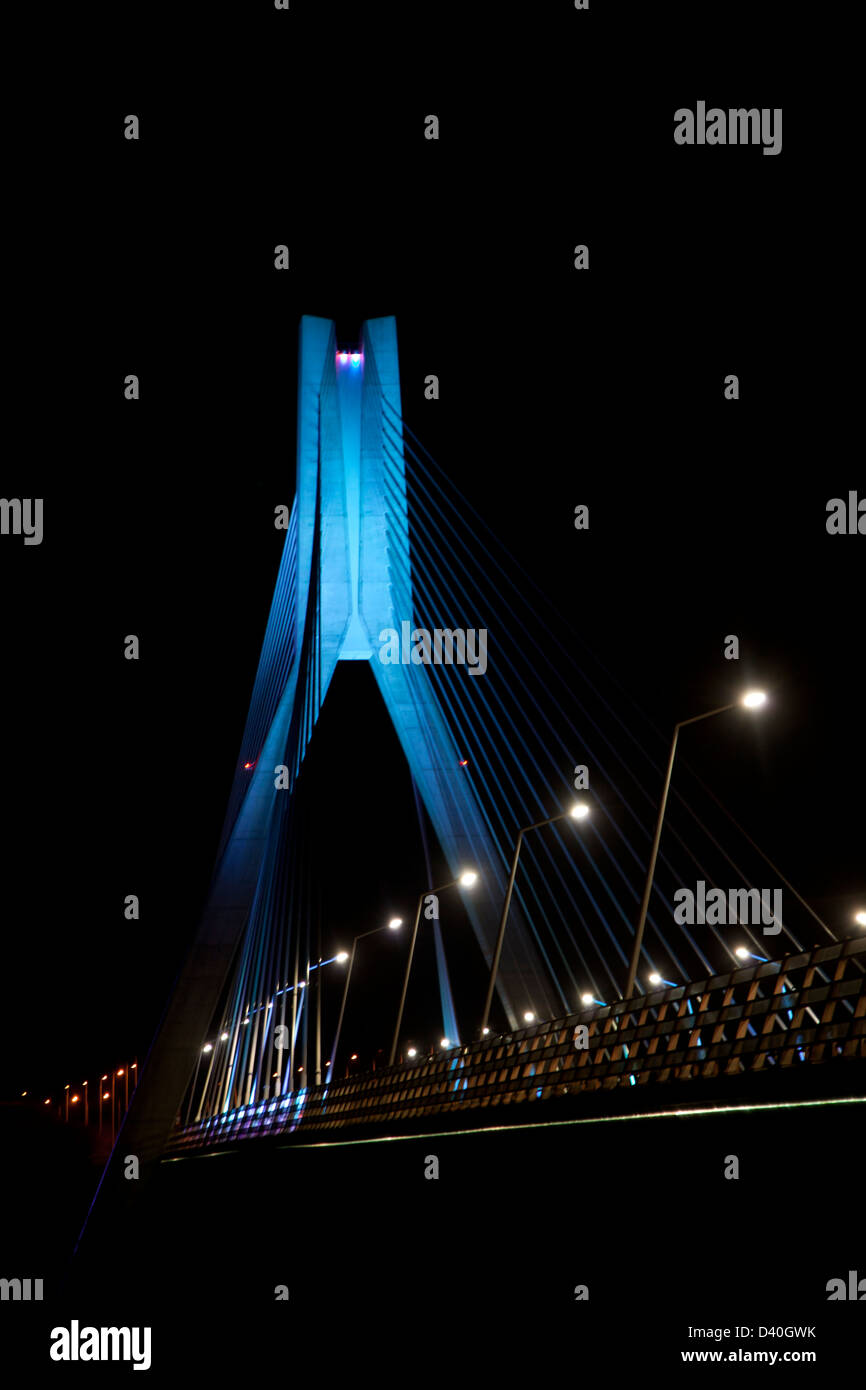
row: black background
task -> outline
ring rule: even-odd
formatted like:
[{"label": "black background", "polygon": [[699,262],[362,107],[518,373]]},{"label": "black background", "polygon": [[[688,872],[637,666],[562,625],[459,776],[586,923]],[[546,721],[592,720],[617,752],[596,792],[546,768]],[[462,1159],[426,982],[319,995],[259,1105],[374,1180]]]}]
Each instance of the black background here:
[{"label": "black background", "polygon": [[[305,312],[336,319],[341,341],[355,341],[363,318],[396,314],[405,419],[562,615],[605,662],[660,729],[731,698],[741,676],[770,690],[772,705],[748,736],[720,720],[693,732],[687,756],[823,918],[844,936],[863,897],[862,537],[827,535],[826,501],[866,485],[849,419],[855,381],[844,330],[852,264],[851,191],[839,138],[847,116],[844,82],[823,105],[799,61],[810,41],[794,6],[571,6],[402,9],[293,2],[287,15],[261,4],[228,15],[204,7],[188,33],[175,18],[127,9],[108,25],[110,61],[97,60],[84,27],[76,38],[84,53],[59,119],[29,92],[20,109],[34,147],[15,156],[34,178],[13,229],[15,278],[26,291],[7,380],[21,441],[4,470],[3,495],[45,497],[45,542],[37,548],[3,537],[4,649],[4,1096],[63,1083],[145,1052],[203,907],[281,551],[272,508],[293,498],[298,319]],[[330,931],[371,924],[416,888],[421,861],[407,772],[365,670],[339,671],[313,756],[343,822],[330,845],[355,889],[332,897]],[[673,111],[703,99],[710,105],[784,108],[783,150],[675,146]],[[369,970],[393,993],[393,966],[380,949]],[[369,740],[343,735],[348,712],[369,721]],[[741,637],[739,670],[721,656],[726,633]],[[125,634],[140,634],[142,660],[122,660]],[[141,401],[122,399],[126,373],[141,376]],[[124,921],[122,900],[140,894],[142,921]],[[275,244],[289,244],[291,270],[273,270]],[[141,141],[122,138],[127,113],[140,116]],[[573,269],[575,244],[589,245],[590,271]],[[574,531],[576,504],[590,506],[590,531]],[[423,399],[427,374],[440,376],[441,400]],[[740,401],[723,399],[727,373],[739,375]],[[437,113],[440,141],[424,140],[424,117]]]}]

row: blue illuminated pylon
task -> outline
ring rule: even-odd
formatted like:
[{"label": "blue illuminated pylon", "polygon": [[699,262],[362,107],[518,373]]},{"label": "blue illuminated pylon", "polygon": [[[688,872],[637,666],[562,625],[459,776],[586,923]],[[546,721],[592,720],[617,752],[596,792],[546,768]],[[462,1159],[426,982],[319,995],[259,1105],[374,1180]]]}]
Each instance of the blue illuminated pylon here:
[{"label": "blue illuminated pylon", "polygon": [[[239,762],[208,902],[194,946],[145,1069],[133,1119],[137,1152],[159,1151],[173,1123],[190,1075],[190,1063],[210,1023],[234,953],[249,923],[253,907],[266,896],[279,823],[278,799],[290,795],[338,660],[369,661],[426,810],[454,878],[468,865],[479,871],[479,883],[465,901],[482,954],[490,963],[505,886],[505,867],[488,828],[425,665],[381,662],[382,632],[413,624],[413,571],[400,418],[402,413],[395,319],[367,320],[357,352],[338,349],[333,321],[304,316],[300,329],[296,492]],[[517,908],[510,920],[498,976],[499,996],[512,1028],[529,1008],[538,1016],[557,1016],[559,1004]],[[275,768],[288,768],[288,789],[275,787]]]}]

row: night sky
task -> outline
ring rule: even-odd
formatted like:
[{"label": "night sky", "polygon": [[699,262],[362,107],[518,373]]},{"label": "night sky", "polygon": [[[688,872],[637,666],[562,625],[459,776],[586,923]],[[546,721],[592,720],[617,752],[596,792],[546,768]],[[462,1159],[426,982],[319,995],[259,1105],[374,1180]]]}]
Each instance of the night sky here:
[{"label": "night sky", "polygon": [[[522,63],[545,78],[543,102],[509,65],[482,61],[483,45],[453,53],[452,79],[373,66],[328,70],[313,89],[304,48],[260,47],[243,89],[203,62],[192,82],[175,54],[156,72],[131,64],[71,108],[64,151],[43,149],[44,198],[55,217],[20,225],[19,265],[34,288],[34,312],[22,326],[9,386],[29,444],[4,472],[4,496],[44,496],[45,542],[37,548],[3,536],[4,648],[4,1095],[62,1084],[144,1055],[203,909],[280,556],[272,509],[294,496],[298,321],[304,312],[336,319],[341,343],[354,344],[365,317],[396,315],[405,420],[558,611],[560,639],[576,653],[587,643],[661,732],[757,683],[772,700],[753,727],[727,716],[688,731],[679,750],[820,915],[843,936],[866,897],[863,848],[862,615],[865,539],[826,534],[826,502],[866,483],[843,424],[852,375],[828,310],[843,291],[847,235],[834,220],[845,198],[826,170],[821,130],[779,84],[759,42],[726,54],[725,45],[625,71],[611,46],[571,46],[572,12],[553,7],[534,22]],[[338,670],[310,755],[320,794],[327,947],[409,908],[425,871],[408,774],[369,671],[354,662]],[[784,106],[784,147],[777,159],[753,149],[680,149],[672,143],[672,111],[703,96],[721,106]],[[357,967],[362,1013],[346,1020],[368,1056],[388,1044],[399,981],[397,943],[381,937]],[[443,927],[460,1013],[485,986],[482,963],[457,915]],[[423,1032],[426,990],[435,991],[430,941],[423,945],[411,1026]],[[143,140],[122,139],[123,115],[139,113]],[[125,634],[141,635],[142,660],[122,660]],[[140,374],[142,401],[123,401],[122,380]],[[290,245],[291,271],[273,270],[273,245]],[[124,921],[123,897],[140,894],[141,922]],[[740,635],[740,663],[721,657],[726,634]],[[427,112],[440,114],[441,140],[422,139]],[[726,373],[739,374],[741,400],[722,398]],[[590,246],[590,271],[574,271],[575,244]],[[603,41],[613,17],[580,16]],[[576,504],[590,506],[590,531],[574,531]],[[440,376],[441,400],[424,400],[426,374]],[[650,6],[636,22],[635,49],[650,32]],[[447,566],[447,528],[428,540]],[[62,257],[48,254],[62,225]]]}]

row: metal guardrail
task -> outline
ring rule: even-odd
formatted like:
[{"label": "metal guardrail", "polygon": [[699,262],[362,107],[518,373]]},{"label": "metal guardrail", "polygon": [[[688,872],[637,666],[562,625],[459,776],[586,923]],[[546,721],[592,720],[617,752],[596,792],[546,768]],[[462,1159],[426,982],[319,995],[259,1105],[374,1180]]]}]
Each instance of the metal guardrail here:
[{"label": "metal guardrail", "polygon": [[536,1024],[516,1032],[334,1084],[267,1098],[175,1131],[166,1150],[169,1155],[213,1149],[243,1138],[299,1131],[317,1134],[357,1125],[377,1125],[431,1115],[541,1100],[627,1086],[645,1086],[815,1065],[866,1056],[866,938],[858,938],[607,1005],[594,1006],[563,1019]]}]

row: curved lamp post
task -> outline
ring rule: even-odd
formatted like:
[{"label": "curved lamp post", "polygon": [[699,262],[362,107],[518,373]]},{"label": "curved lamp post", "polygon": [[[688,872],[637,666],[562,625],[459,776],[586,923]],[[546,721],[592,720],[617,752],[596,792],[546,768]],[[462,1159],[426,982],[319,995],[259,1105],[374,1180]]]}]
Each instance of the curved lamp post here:
[{"label": "curved lamp post", "polygon": [[583,819],[589,812],[589,806],[585,803],[578,803],[567,812],[540,821],[519,829],[492,961],[491,971],[480,1030],[482,1037],[486,1032],[498,970],[516,874],[518,862],[524,834],[531,830],[536,829],[566,818]]},{"label": "curved lamp post", "polygon": [[399,1036],[419,925],[422,906],[428,896],[437,895],[446,889],[458,885],[471,888],[478,876],[474,870],[466,870],[456,879],[434,889],[427,889],[419,895],[416,910],[412,935],[401,997],[388,1065],[392,1066],[394,1062]]},{"label": "curved lamp post", "polygon": [[674,730],[648,871],[633,948],[624,998],[631,999],[637,972],[645,924],[652,887],[658,850],[677,746],[679,730],[683,727],[732,709],[740,704],[748,708],[758,708],[766,702],[766,695],[759,691],[750,691],[740,700],[677,723]]},{"label": "curved lamp post", "polygon": [[397,930],[402,924],[402,919],[394,917],[384,926],[375,928],[359,934],[354,938],[350,955],[335,1038],[326,1078],[326,1084],[330,1084],[332,1072],[337,1059],[337,1052],[351,977],[355,958],[355,954],[358,941],[366,937],[384,930]]}]

